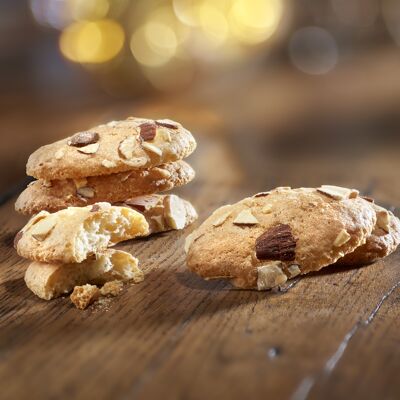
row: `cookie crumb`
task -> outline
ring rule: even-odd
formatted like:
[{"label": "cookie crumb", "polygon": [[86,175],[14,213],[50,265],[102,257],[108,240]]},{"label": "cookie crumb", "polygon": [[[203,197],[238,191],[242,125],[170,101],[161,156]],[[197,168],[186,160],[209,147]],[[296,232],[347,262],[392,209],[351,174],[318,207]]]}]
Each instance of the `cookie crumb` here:
[{"label": "cookie crumb", "polygon": [[75,286],[74,290],[70,296],[72,302],[77,308],[82,310],[85,309],[96,300],[100,297],[100,290],[94,285],[87,284],[80,286]]},{"label": "cookie crumb", "polygon": [[345,229],[342,229],[338,235],[337,236],[333,244],[334,247],[339,247],[346,243],[350,240],[351,236]]},{"label": "cookie crumb", "polygon": [[123,282],[118,280],[113,280],[115,281],[106,282],[100,290],[101,295],[114,297],[116,296],[122,291],[123,287]]}]

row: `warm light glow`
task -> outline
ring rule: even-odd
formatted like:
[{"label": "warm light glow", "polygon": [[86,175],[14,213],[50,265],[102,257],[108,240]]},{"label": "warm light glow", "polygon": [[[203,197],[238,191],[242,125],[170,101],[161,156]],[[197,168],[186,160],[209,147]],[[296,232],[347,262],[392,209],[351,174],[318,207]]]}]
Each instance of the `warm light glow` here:
[{"label": "warm light glow", "polygon": [[189,26],[193,27],[198,25],[198,21],[196,13],[199,1],[193,0],[173,0],[173,9],[176,16],[181,22]]},{"label": "warm light glow", "polygon": [[240,41],[246,44],[256,44],[267,40],[276,30],[281,19],[283,10],[282,4],[281,0],[235,0],[229,14],[229,21],[232,34]]},{"label": "warm light glow", "polygon": [[68,0],[67,4],[71,15],[74,20],[92,20],[101,19],[107,16],[109,9],[110,5],[108,0]]},{"label": "warm light glow", "polygon": [[205,2],[199,7],[198,12],[199,19],[200,25],[208,39],[212,42],[216,44],[222,44],[227,39],[229,32],[229,27],[226,19],[223,13],[215,7],[211,5],[211,2]]},{"label": "warm light glow", "polygon": [[124,32],[121,26],[117,22],[105,19],[94,22],[76,22],[65,29],[62,33],[60,39],[60,49],[63,55],[72,61],[83,63],[103,63],[112,59],[121,51],[124,43]]}]

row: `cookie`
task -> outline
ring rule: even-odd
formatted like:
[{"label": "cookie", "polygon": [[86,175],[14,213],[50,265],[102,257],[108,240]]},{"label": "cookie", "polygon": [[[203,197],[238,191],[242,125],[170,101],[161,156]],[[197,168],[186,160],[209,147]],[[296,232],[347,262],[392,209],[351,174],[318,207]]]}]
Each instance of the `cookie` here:
[{"label": "cookie", "polygon": [[50,180],[71,178],[76,179],[140,169],[149,168],[185,158],[195,150],[196,143],[191,133],[176,122],[168,120],[155,120],[136,118],[131,117],[123,121],[115,121],[92,128],[87,131],[77,133],[70,137],[42,147],[35,151],[29,158],[27,165],[27,174],[39,179]]},{"label": "cookie", "polygon": [[16,235],[14,243],[19,255],[32,260],[51,263],[80,263],[92,255],[96,254],[117,243],[139,236],[147,235],[149,231],[147,223],[143,215],[130,208],[112,206],[108,203],[97,203],[97,204],[85,207],[71,207],[52,214],[42,211],[31,219],[23,229]]},{"label": "cookie", "polygon": [[353,251],[337,261],[336,265],[350,266],[368,264],[387,256],[396,250],[400,242],[400,221],[393,213],[375,204],[371,204],[376,214],[377,220],[376,224],[370,236],[368,236],[365,243],[357,248]]},{"label": "cookie", "polygon": [[175,195],[165,195],[155,194],[153,195],[142,196],[131,199],[119,204],[123,206],[130,207],[144,215],[149,225],[149,234],[157,233],[172,230],[178,230],[183,229],[195,221],[198,217],[196,211],[191,203]]},{"label": "cookie", "polygon": [[192,180],[195,174],[193,169],[184,161],[177,161],[148,169],[124,172],[107,175],[76,179],[56,180],[50,181],[38,180],[31,183],[20,195],[15,204],[16,211],[25,214],[31,215],[43,210],[53,212],[72,206],[84,206],[100,202],[117,203],[136,196],[166,191],[179,186],[184,185]]},{"label": "cookie", "polygon": [[358,196],[358,191],[331,186],[323,186],[317,189],[305,188],[296,189],[282,188],[254,195],[235,204],[222,207],[217,210],[196,230],[186,239],[187,265],[189,269],[206,279],[229,279],[236,287],[262,290],[274,287],[297,275],[319,270],[324,267],[333,263],[362,244],[371,233],[376,221],[375,212],[368,203]]},{"label": "cookie", "polygon": [[136,283],[141,282],[144,278],[143,273],[138,266],[138,260],[130,254],[123,251],[108,249],[80,263],[63,264],[57,263],[32,262],[26,270],[24,279],[27,286],[34,294],[43,299],[49,300],[65,294],[69,293],[77,286],[88,284],[102,285],[115,280],[122,281],[126,281],[131,280]]}]

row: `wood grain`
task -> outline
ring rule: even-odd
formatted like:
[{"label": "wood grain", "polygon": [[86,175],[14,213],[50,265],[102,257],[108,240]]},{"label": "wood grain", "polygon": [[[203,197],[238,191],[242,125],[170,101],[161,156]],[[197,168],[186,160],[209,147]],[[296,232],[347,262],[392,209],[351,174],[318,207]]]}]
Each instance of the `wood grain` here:
[{"label": "wood grain", "polygon": [[[120,245],[138,257],[147,276],[143,283],[131,286],[105,308],[95,306],[83,311],[76,310],[66,297],[48,302],[35,297],[24,285],[23,274],[28,262],[18,257],[12,247],[12,237],[26,219],[15,214],[11,200],[0,208],[0,380],[3,399],[41,398],[48,399],[238,399],[246,398],[261,399],[394,399],[400,397],[400,387],[397,376],[400,369],[399,301],[400,295],[400,255],[396,253],[384,260],[362,268],[329,268],[290,283],[290,287],[280,292],[263,292],[234,290],[224,281],[204,281],[186,270],[183,248],[184,238],[194,227]],[[199,151],[190,160],[199,174],[193,183],[177,191],[196,205],[202,221],[216,207],[239,199],[247,194],[279,184],[304,185],[326,183],[339,183],[354,186],[394,206],[400,205],[400,191],[390,185],[391,171],[399,162],[393,153],[389,166],[361,176],[349,173],[349,167],[357,170],[367,166],[366,158],[348,159],[340,163],[298,155],[301,164],[284,154],[279,158],[264,153],[269,144],[237,130],[228,142],[224,136],[199,136]]]}]

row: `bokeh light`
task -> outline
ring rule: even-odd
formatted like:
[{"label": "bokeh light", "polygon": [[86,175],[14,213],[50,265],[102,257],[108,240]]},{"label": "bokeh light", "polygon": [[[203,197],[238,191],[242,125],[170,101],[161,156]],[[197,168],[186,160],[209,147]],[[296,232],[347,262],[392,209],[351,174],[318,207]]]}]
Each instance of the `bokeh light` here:
[{"label": "bokeh light", "polygon": [[239,41],[248,44],[256,44],[264,41],[270,37],[276,30],[281,19],[283,11],[282,2],[279,0],[236,0],[233,4],[229,16],[229,20],[232,33]]},{"label": "bokeh light", "polygon": [[300,29],[293,34],[289,44],[289,54],[292,62],[297,68],[303,72],[314,75],[326,74],[334,68],[338,61],[338,49],[337,44],[333,36],[327,31],[319,27],[315,27],[311,26]]},{"label": "bokeh light", "polygon": [[121,50],[123,46],[125,38],[124,31],[118,23],[112,20],[106,19],[92,22],[85,21],[73,23],[62,32],[60,39],[60,50],[65,57],[72,61],[80,63],[104,63],[114,58]]}]

